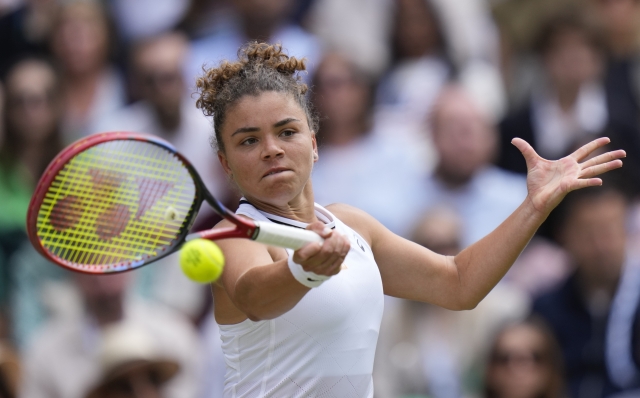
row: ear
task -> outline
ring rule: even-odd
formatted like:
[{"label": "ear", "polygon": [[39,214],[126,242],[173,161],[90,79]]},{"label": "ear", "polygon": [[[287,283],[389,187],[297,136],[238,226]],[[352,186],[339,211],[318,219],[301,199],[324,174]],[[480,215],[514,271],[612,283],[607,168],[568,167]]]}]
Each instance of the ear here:
[{"label": "ear", "polygon": [[314,164],[319,158],[317,144],[315,132],[312,137],[312,142],[313,158]]},{"label": "ear", "polygon": [[217,154],[219,161],[222,166],[224,171],[227,176],[227,177],[232,178],[232,171],[230,167],[229,166],[228,161],[225,154],[221,151],[219,150],[218,149]]}]

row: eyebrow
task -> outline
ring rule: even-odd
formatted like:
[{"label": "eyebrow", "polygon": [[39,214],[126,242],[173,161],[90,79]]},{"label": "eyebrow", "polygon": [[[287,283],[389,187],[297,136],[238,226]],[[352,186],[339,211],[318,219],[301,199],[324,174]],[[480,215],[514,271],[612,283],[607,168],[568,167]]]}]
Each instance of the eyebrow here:
[{"label": "eyebrow", "polygon": [[[240,133],[247,133],[259,131],[261,129],[258,127],[241,127],[236,130],[232,133],[232,137],[233,136]],[[301,120],[294,118],[287,118],[277,122],[272,127],[277,128],[285,125],[291,122],[298,121],[298,122]]]}]

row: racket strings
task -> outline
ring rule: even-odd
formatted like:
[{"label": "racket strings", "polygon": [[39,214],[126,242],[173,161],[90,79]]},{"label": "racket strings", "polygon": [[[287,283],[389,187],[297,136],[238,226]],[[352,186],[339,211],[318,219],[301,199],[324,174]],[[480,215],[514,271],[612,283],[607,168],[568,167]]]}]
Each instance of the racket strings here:
[{"label": "racket strings", "polygon": [[102,143],[78,154],[65,165],[55,178],[46,194],[39,212],[37,225],[38,235],[44,248],[59,259],[76,267],[119,269],[157,256],[172,245],[185,228],[194,210],[195,185],[186,167],[170,152],[156,145],[140,141],[123,140]]}]

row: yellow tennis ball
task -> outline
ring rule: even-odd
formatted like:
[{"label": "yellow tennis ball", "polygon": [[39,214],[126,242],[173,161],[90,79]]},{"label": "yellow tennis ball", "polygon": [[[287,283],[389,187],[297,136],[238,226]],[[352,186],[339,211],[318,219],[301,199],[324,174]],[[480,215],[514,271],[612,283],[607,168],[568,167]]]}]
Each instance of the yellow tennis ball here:
[{"label": "yellow tennis ball", "polygon": [[180,263],[182,270],[187,277],[192,280],[199,283],[211,283],[216,281],[220,276],[223,270],[225,261],[224,256],[218,245],[209,240],[203,239],[195,239],[184,244],[180,252]]}]

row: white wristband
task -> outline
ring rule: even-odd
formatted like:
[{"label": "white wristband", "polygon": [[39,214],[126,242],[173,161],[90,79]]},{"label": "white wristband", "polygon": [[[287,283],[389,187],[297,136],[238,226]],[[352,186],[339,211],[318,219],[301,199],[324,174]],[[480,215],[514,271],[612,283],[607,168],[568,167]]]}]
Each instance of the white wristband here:
[{"label": "white wristband", "polygon": [[310,288],[314,288],[320,286],[322,283],[330,278],[330,276],[320,275],[310,272],[305,271],[301,265],[294,262],[293,259],[293,255],[288,256],[288,265],[291,272],[295,279],[301,284]]}]

